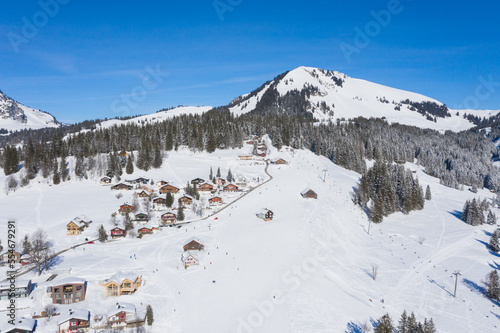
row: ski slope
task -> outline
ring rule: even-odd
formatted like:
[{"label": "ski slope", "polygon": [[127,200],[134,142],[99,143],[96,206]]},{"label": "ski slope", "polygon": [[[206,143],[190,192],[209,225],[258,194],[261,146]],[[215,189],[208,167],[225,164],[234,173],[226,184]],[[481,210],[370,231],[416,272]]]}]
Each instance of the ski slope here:
[{"label": "ski slope", "polygon": [[[360,175],[335,165],[325,158],[303,150],[277,152],[271,148],[270,158],[281,157],[289,161],[288,165],[269,165],[268,170],[273,179],[251,192],[210,219],[195,221],[178,228],[162,228],[153,235],[82,246],[62,253],[56,270],[71,270],[70,276],[85,278],[88,282],[87,299],[79,303],[58,306],[64,311],[69,308],[89,309],[92,315],[101,314],[118,301],[135,304],[141,314],[148,303],[153,306],[155,320],[151,332],[345,332],[349,323],[358,325],[389,312],[396,321],[404,309],[415,312],[418,321],[431,316],[440,332],[499,332],[500,308],[480,294],[485,275],[500,264],[499,256],[489,252],[485,245],[494,226],[470,227],[456,217],[466,200],[473,197],[492,198],[494,194],[480,190],[477,194],[446,188],[416,165],[408,164],[408,168],[415,170],[422,187],[430,185],[433,199],[426,202],[425,209],[407,214],[395,213],[378,225],[372,224],[368,235],[369,222],[364,212],[352,203],[352,193]],[[0,193],[1,235],[6,235],[5,225],[8,218],[17,219],[19,239],[39,227],[47,231],[57,251],[68,248],[93,236],[101,224],[110,230],[109,217],[124,202],[131,202],[131,192],[124,191],[121,199],[107,186],[100,185],[96,176],[94,180],[68,182],[53,186],[37,182],[8,195]],[[256,181],[251,186],[257,186],[268,178],[261,162],[238,160],[238,155],[248,153],[251,147],[212,153],[194,153],[183,149],[168,154],[161,169],[124,175],[123,180],[142,176],[156,180],[164,179],[179,187],[195,177],[207,178],[211,166],[214,172],[220,167],[223,178],[230,167],[234,175],[240,174]],[[99,282],[120,271],[141,274],[145,282],[134,295],[107,298]],[[51,272],[44,272],[41,276],[31,273],[22,276],[38,283],[32,299],[18,300],[19,315],[38,313],[51,301],[44,292]],[[183,245],[194,238],[205,244],[205,251],[199,252],[200,265],[184,269],[180,260]],[[95,222],[79,236],[67,236],[65,226],[73,218],[83,213]],[[262,207],[274,211],[274,219],[267,223],[254,216]],[[39,332],[55,331],[57,319],[39,321]],[[308,186],[318,194],[318,200],[301,198],[300,192]],[[455,269],[461,272],[456,298],[452,297]],[[378,265],[378,277],[374,281],[371,276],[371,264]],[[187,221],[201,218],[189,210]],[[0,301],[0,309],[6,308],[6,301]]]}]

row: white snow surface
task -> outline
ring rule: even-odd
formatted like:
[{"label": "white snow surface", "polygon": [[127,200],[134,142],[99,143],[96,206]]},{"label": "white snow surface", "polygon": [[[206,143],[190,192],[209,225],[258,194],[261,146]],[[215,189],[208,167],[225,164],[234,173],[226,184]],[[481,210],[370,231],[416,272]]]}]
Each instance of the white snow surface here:
[{"label": "white snow surface", "polygon": [[[46,287],[65,278],[80,277],[88,282],[85,302],[56,306],[64,314],[69,308],[91,310],[91,325],[95,325],[94,315],[104,315],[116,302],[133,304],[141,314],[149,303],[154,309],[154,322],[150,332],[246,332],[346,332],[348,328],[380,317],[388,312],[396,322],[403,310],[414,311],[419,322],[432,316],[439,332],[499,332],[500,305],[485,298],[481,292],[486,274],[499,266],[499,256],[489,252],[486,245],[495,226],[486,225],[475,227],[465,224],[457,216],[468,198],[493,198],[493,193],[480,189],[477,194],[444,187],[417,165],[407,164],[416,173],[422,186],[430,185],[432,197],[423,210],[404,215],[400,213],[393,214],[380,224],[372,224],[369,235],[367,215],[352,202],[353,189],[361,175],[332,164],[328,159],[303,150],[277,152],[271,147],[270,158],[281,155],[289,165],[269,165],[268,170],[273,179],[241,198],[241,193],[223,194],[226,209],[208,219],[195,221],[180,228],[163,228],[141,239],[128,237],[103,243],[88,244],[71,249],[75,245],[94,238],[101,224],[110,231],[110,216],[123,203],[132,201],[133,191],[122,191],[123,197],[116,198],[117,191],[99,183],[100,175],[94,175],[91,180],[76,180],[73,173],[71,181],[52,186],[36,179],[31,185],[8,194],[0,193],[0,235],[3,245],[7,243],[7,219],[16,219],[18,243],[27,234],[42,226],[57,251],[69,249],[59,255],[56,270],[71,270],[71,275],[60,275],[52,282],[45,282],[52,272],[43,272],[41,276],[31,272],[21,277],[38,283],[30,298],[17,300],[18,317],[40,313],[51,301],[46,293]],[[269,178],[264,171],[265,164],[258,161],[240,161],[237,156],[250,152],[251,147],[197,154],[186,149],[168,153],[161,168],[147,172],[138,170],[125,178],[147,177],[155,180],[164,179],[179,186],[196,177],[207,178],[210,169],[220,167],[223,177],[229,171],[256,180],[248,185],[254,186]],[[143,276],[143,283],[134,295],[107,298],[99,282],[121,271]],[[184,269],[182,265],[183,245],[193,238],[203,240],[205,251],[195,251],[201,264]],[[66,236],[66,224],[78,214],[85,214],[95,221],[80,236]],[[39,319],[37,332],[54,332],[58,318],[50,321]],[[255,212],[264,207],[274,211],[274,219],[268,223],[256,217]],[[317,200],[305,200],[299,193],[305,188],[312,188],[319,195]],[[460,270],[456,299],[452,296],[455,280],[452,272]],[[198,220],[198,216],[187,207],[185,220]],[[372,264],[379,266],[377,280],[371,278]],[[0,309],[7,309],[7,301],[0,301]],[[1,172],[0,183],[4,185],[6,178]],[[202,202],[211,195],[202,193]],[[157,220],[164,211],[155,212]],[[328,171],[325,183],[323,169]],[[213,213],[205,210],[203,216]],[[69,159],[73,170],[74,161]]]},{"label": "white snow surface", "polygon": [[[18,103],[18,105],[24,113],[27,118],[27,122],[23,123],[11,118],[4,118],[0,117],[0,128],[6,129],[10,131],[17,131],[25,129],[37,129],[51,127],[53,128],[60,127],[60,124],[56,122],[54,117],[48,113],[28,107]],[[1,110],[2,105],[0,105]]]},{"label": "white snow surface", "polygon": [[[393,101],[398,103],[407,99],[416,102],[430,101],[442,105],[440,101],[419,94],[385,86],[364,80],[352,78],[340,72],[333,72],[334,77],[345,80],[342,87],[335,84],[331,77],[324,74],[321,69],[301,66],[287,73],[279,82],[276,87],[281,96],[294,89],[300,91],[307,85],[318,87],[318,95],[311,95],[309,101],[314,106],[318,103],[325,102],[335,114],[332,116],[316,107],[311,107],[308,111],[313,113],[315,119],[322,121],[341,119],[350,119],[358,117],[372,118],[384,118],[390,123],[398,123],[443,131],[447,130],[460,131],[468,129],[475,126],[463,117],[463,113],[471,113],[482,117],[496,114],[500,111],[491,111],[461,110],[457,116],[457,110],[450,110],[451,117],[438,118],[436,122],[427,120],[424,116],[414,111],[409,110],[408,105],[403,104],[400,111],[395,111]],[[259,100],[271,84],[269,84],[255,96],[241,102],[229,109],[237,116],[254,110]],[[389,103],[379,102],[385,98]]]}]

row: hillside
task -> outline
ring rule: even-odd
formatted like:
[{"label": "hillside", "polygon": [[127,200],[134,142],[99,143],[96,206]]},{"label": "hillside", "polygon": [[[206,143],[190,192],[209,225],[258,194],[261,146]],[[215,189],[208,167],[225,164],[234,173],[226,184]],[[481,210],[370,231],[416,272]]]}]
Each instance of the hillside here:
[{"label": "hillside", "polygon": [[15,101],[0,91],[0,129],[11,131],[16,131],[26,129],[37,129],[49,127],[60,127],[61,125],[53,116],[48,113],[25,106]]},{"label": "hillside", "polygon": [[[443,187],[436,178],[428,177],[421,167],[407,163],[407,167],[416,172],[422,186],[430,185],[433,198],[423,210],[404,215],[396,212],[379,225],[371,224],[370,236],[367,232],[369,223],[365,213],[352,202],[353,189],[361,175],[337,166],[327,159],[304,150],[281,151],[271,148],[269,158],[283,157],[289,165],[269,165],[268,171],[272,179],[214,216],[175,228],[163,228],[151,235],[86,245],[63,253],[55,270],[72,270],[70,275],[88,280],[87,300],[70,305],[59,305],[61,309],[75,308],[91,310],[91,319],[117,302],[133,303],[142,314],[146,303],[153,306],[155,319],[152,332],[341,332],[389,312],[396,321],[403,309],[415,312],[418,320],[432,317],[440,332],[497,332],[500,308],[480,294],[485,275],[498,265],[498,258],[484,246],[495,226],[468,226],[456,217],[465,200],[473,197],[492,198],[491,192],[480,190],[477,194]],[[67,182],[49,187],[40,176],[28,186],[7,195],[0,193],[1,226],[5,229],[7,217],[17,219],[18,239],[40,227],[47,231],[58,251],[92,238],[101,224],[109,231],[111,214],[123,203],[132,201],[132,192],[123,191],[121,199],[108,186],[99,184],[99,175],[88,180]],[[128,180],[142,176],[156,180],[164,179],[180,187],[194,177],[207,178],[211,166],[214,171],[220,167],[223,178],[230,168],[233,175],[242,175],[255,181],[253,187],[268,179],[263,162],[238,160],[238,155],[251,153],[251,146],[246,145],[241,149],[219,150],[211,154],[180,149],[168,153],[161,168],[147,172],[139,171],[122,177]],[[107,298],[99,282],[120,271],[141,274],[145,282],[134,295]],[[22,276],[39,283],[33,293],[34,299],[18,300],[21,315],[39,313],[50,300],[45,292],[50,271],[39,277],[32,273]],[[192,238],[199,239],[206,247],[199,253],[200,265],[184,269],[180,260],[183,245]],[[95,221],[80,236],[67,236],[65,226],[70,220],[83,213]],[[262,207],[274,210],[274,219],[266,223],[254,216]],[[39,321],[40,332],[54,331],[57,319]],[[303,199],[299,193],[307,187],[317,192],[319,199]],[[461,272],[456,299],[452,297],[455,269]],[[373,280],[370,273],[372,264],[378,265],[378,278]],[[195,213],[188,210],[187,221],[199,219]],[[205,210],[201,215],[208,216],[212,211]],[[70,158],[70,168],[74,168],[74,159]],[[2,173],[0,183],[6,182]]]},{"label": "hillside", "polygon": [[[358,117],[386,119],[390,123],[397,123],[444,131],[445,130],[462,131],[475,126],[463,117],[463,113],[471,113],[477,115],[475,111],[467,110],[462,111],[449,109],[442,103],[434,99],[418,94],[389,87],[363,80],[349,77],[343,73],[302,66],[280,75],[273,80],[266,83],[251,93],[236,98],[229,105],[230,110],[236,115],[246,114],[250,112],[269,113],[299,113],[306,114],[320,121],[325,121],[341,119],[350,119]],[[499,111],[476,112],[478,116],[490,116],[498,113]]]}]

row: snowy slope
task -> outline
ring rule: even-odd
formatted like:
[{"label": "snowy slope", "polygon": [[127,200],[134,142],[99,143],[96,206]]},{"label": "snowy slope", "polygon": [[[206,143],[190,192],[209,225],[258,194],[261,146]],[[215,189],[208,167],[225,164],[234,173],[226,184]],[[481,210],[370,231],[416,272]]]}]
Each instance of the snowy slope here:
[{"label": "snowy slope", "polygon": [[[307,151],[279,152],[272,150],[270,157],[283,157],[290,165],[270,165],[268,171],[274,178],[212,218],[191,223],[180,228],[164,228],[152,235],[84,246],[62,253],[57,270],[71,269],[71,275],[88,279],[88,293],[85,302],[59,306],[64,310],[70,307],[91,310],[91,316],[106,313],[106,309],[118,302],[134,303],[142,311],[147,303],[153,306],[155,318],[152,332],[345,332],[349,323],[356,324],[375,319],[388,312],[396,319],[404,309],[415,312],[418,320],[433,317],[440,332],[497,332],[499,328],[500,308],[480,294],[485,275],[498,265],[498,256],[490,253],[485,245],[494,226],[471,227],[454,216],[462,209],[464,201],[473,197],[492,198],[492,193],[480,190],[478,194],[451,189],[440,185],[438,180],[427,176],[420,167],[408,164],[416,172],[422,186],[430,185],[433,198],[422,211],[392,215],[379,225],[371,225],[371,233],[367,234],[368,220],[363,211],[352,203],[352,191],[360,175],[332,164],[329,160]],[[132,202],[131,192],[124,191],[122,198],[116,198],[116,192],[94,181],[73,181],[54,186],[35,183],[8,195],[0,192],[0,234],[5,245],[6,218],[17,218],[19,239],[42,226],[54,241],[56,250],[62,250],[93,236],[101,223],[110,230],[109,217],[123,202]],[[239,149],[196,154],[183,149],[169,153],[161,169],[127,175],[125,179],[143,176],[158,180],[163,179],[179,186],[196,177],[207,178],[210,167],[220,167],[223,177],[231,167],[232,173],[258,180],[253,187],[268,178],[262,162],[238,160],[237,155],[249,153],[250,147]],[[107,298],[99,282],[119,271],[141,274],[146,282],[135,295]],[[40,284],[33,293],[34,299],[18,300],[19,315],[39,313],[50,300],[44,292],[50,272],[39,277],[31,273],[23,276]],[[200,265],[184,269],[181,265],[182,246],[191,238],[200,239],[206,250],[199,253]],[[65,224],[81,213],[89,216],[95,223],[80,236],[66,236]],[[254,214],[262,208],[273,209],[275,218],[269,222],[260,221]],[[318,193],[318,200],[303,199],[299,193],[307,186]],[[54,331],[56,320],[48,321],[43,319],[39,321],[40,332]],[[455,269],[462,272],[456,298],[452,298]],[[374,281],[370,275],[371,264],[379,265],[378,278]],[[188,219],[196,219],[196,215],[189,211]],[[5,308],[5,301],[0,301],[0,308]],[[2,173],[0,183],[6,180]],[[324,169],[327,176],[323,183]]]},{"label": "snowy slope", "polygon": [[[234,114],[238,115],[253,111],[264,94],[271,86],[275,87],[281,97],[293,90],[301,91],[305,87],[313,87],[318,90],[308,98],[309,104],[307,112],[311,112],[315,119],[322,121],[333,120],[344,118],[366,117],[385,118],[391,123],[396,122],[430,129],[461,131],[474,126],[462,117],[463,113],[457,116],[457,110],[450,110],[451,117],[437,118],[437,122],[427,120],[425,116],[411,110],[409,105],[404,104],[400,107],[400,111],[395,110],[395,106],[408,99],[414,102],[431,102],[442,105],[439,101],[419,94],[388,87],[367,81],[353,78],[339,72],[325,71],[320,69],[308,67],[299,67],[285,74],[280,80],[269,83],[263,89],[253,96],[245,95],[237,99],[230,109]],[[500,111],[490,111],[488,112],[478,112],[478,115],[495,114]],[[328,109],[320,109],[321,102],[325,102]],[[476,111],[467,110],[467,113],[476,114]]]},{"label": "snowy slope", "polygon": [[212,109],[214,107],[208,106],[197,107],[191,106],[185,107],[180,107],[165,111],[155,113],[132,118],[131,119],[123,120],[114,119],[101,122],[99,126],[103,128],[109,128],[115,125],[119,126],[123,124],[127,124],[134,123],[138,124],[160,122],[172,118],[176,116],[185,115],[199,115]]},{"label": "snowy slope", "polygon": [[59,127],[60,125],[53,116],[48,113],[38,110],[30,108],[21,104],[6,96],[0,90],[0,129],[6,129],[10,131],[14,131],[26,129],[36,129],[48,127]]}]

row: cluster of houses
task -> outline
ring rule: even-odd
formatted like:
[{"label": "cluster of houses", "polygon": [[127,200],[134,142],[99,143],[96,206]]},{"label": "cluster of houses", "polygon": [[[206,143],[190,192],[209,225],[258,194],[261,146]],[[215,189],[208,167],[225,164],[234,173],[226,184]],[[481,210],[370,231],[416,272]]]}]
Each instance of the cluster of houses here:
[{"label": "cluster of houses", "polygon": [[192,251],[203,251],[205,246],[198,241],[194,239],[192,239],[182,247],[185,253],[181,256],[181,260],[183,264],[186,269],[191,266],[195,265],[199,265],[199,261],[198,256]]},{"label": "cluster of houses", "polygon": [[[5,266],[10,263],[14,261],[14,267],[16,267],[15,271],[22,267],[31,263],[31,255],[28,253],[22,253],[14,250],[13,252],[6,251],[1,254],[0,255],[0,266]],[[9,259],[9,255],[10,257],[10,262]]]}]

